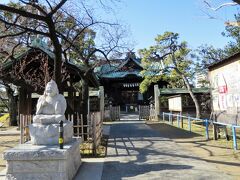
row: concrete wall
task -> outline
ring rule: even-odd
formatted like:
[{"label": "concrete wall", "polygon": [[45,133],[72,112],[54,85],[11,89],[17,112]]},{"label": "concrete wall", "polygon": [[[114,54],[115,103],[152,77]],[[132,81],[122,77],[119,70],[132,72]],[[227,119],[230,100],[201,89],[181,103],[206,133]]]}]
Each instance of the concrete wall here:
[{"label": "concrete wall", "polygon": [[213,111],[216,117],[217,121],[234,124],[239,124],[240,122],[239,117],[240,119],[240,57],[236,57],[235,61],[230,61],[230,62],[220,66],[217,66],[209,71],[209,78],[211,86],[212,108]]}]

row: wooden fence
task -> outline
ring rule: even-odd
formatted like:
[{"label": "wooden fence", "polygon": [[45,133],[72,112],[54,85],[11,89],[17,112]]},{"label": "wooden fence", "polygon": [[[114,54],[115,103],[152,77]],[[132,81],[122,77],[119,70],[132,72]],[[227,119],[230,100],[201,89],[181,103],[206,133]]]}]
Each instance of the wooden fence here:
[{"label": "wooden fence", "polygon": [[[102,124],[101,113],[99,112],[93,112],[88,116],[88,120],[87,123],[84,123],[82,114],[78,114],[78,113],[74,115],[73,114],[69,115],[67,115],[67,119],[73,123],[73,136],[76,137],[80,137],[83,139],[85,139],[83,143],[91,144],[87,146],[88,150],[90,150],[95,154],[97,153],[97,149],[101,143],[102,131]],[[22,144],[30,140],[29,127],[29,126],[32,122],[32,115],[22,115],[21,113],[20,118],[20,133],[21,131],[20,143]]]},{"label": "wooden fence", "polygon": [[32,122],[32,115],[26,115],[20,114],[20,144],[22,144],[30,140],[29,127],[29,126]]},{"label": "wooden fence", "polygon": [[139,120],[144,119],[149,119],[150,113],[150,106],[148,105],[139,105]]},{"label": "wooden fence", "polygon": [[110,117],[112,121],[120,120],[120,106],[110,106]]},{"label": "wooden fence", "polygon": [[101,139],[103,134],[102,135],[103,131],[103,127],[102,126],[103,122],[101,117],[101,113],[100,112],[96,112],[94,113],[89,117],[91,117],[91,121],[92,125],[91,123],[92,130],[91,135],[92,133],[93,147],[93,154],[97,155],[97,151],[96,151],[101,143]]}]

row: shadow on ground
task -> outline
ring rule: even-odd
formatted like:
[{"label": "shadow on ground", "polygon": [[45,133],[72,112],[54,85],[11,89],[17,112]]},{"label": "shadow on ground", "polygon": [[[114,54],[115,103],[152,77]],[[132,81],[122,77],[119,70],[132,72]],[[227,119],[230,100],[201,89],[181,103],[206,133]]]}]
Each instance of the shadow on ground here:
[{"label": "shadow on ground", "polygon": [[[229,156],[231,157],[237,154],[239,154],[239,152],[230,153],[233,152],[231,148],[225,147],[220,145],[216,145],[210,144],[208,140],[207,140],[202,136],[193,132],[190,132],[186,130],[179,128],[163,123],[158,123],[156,124],[148,124],[148,126],[155,130],[159,131],[161,137],[169,138],[174,141],[178,144],[182,144],[184,146],[191,143],[195,150],[200,149],[203,151],[201,152],[205,151],[203,154],[207,157],[203,158],[198,158],[196,159],[201,159],[211,163],[221,164],[224,165],[236,167],[240,167],[240,165],[239,161],[233,162],[228,162],[229,159],[225,159],[225,162],[221,159],[225,157],[220,157],[219,160],[215,159],[205,158],[208,157],[216,156],[217,151],[220,151],[221,156]],[[226,154],[226,150],[228,153],[230,154]],[[238,158],[237,156],[236,161]]]},{"label": "shadow on ground", "polygon": [[177,139],[190,138],[198,137],[202,136],[198,134],[193,132],[189,132],[189,131],[172,126],[164,123],[158,123],[156,124],[148,124],[148,126],[155,130],[159,131],[160,133],[160,137],[168,138],[173,139]]},{"label": "shadow on ground", "polygon": [[[206,141],[203,136],[198,134],[174,127],[170,125],[162,123],[153,124],[133,123],[128,124],[119,122],[118,124],[112,124],[110,136],[109,136],[107,156],[103,169],[102,180],[115,179],[132,179],[141,178],[146,179],[166,177],[173,179],[181,176],[186,179],[196,177],[200,177],[203,179],[220,179],[218,178],[229,179],[230,174],[220,171],[215,165],[222,165],[225,167],[233,167],[238,168],[240,164],[238,161],[233,162],[223,161],[216,159],[210,159],[205,156],[198,156],[185,146],[181,146],[173,142],[181,141],[181,143],[189,141],[197,140],[195,145],[203,149],[206,148],[200,144]],[[205,150],[210,156],[214,153],[208,149]],[[206,176],[201,172],[208,171],[210,172]]]},{"label": "shadow on ground", "polygon": [[[104,165],[106,169],[108,169],[109,174],[103,174],[102,179],[107,180],[117,179],[128,178],[134,177],[139,175],[151,172],[151,173],[156,172],[158,172],[164,170],[177,170],[190,169],[194,167],[187,165],[177,165],[161,163],[162,164],[139,164],[134,162],[125,162],[127,163],[116,161],[111,161],[109,162],[105,162]],[[118,170],[121,169],[120,171]],[[117,172],[117,176],[116,174]]]}]

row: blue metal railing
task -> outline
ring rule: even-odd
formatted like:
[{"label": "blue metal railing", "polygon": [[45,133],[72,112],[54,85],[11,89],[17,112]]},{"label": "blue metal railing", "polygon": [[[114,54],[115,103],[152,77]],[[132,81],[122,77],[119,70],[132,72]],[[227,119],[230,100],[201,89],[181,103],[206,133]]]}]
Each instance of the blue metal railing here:
[{"label": "blue metal railing", "polygon": [[232,124],[223,123],[219,122],[216,122],[210,119],[204,119],[196,118],[188,116],[183,116],[179,114],[176,114],[163,112],[163,121],[165,121],[165,115],[168,115],[168,118],[169,124],[173,125],[173,117],[177,117],[177,126],[180,127],[180,119],[186,118],[188,122],[188,130],[191,131],[191,121],[193,120],[197,121],[201,121],[205,123],[205,134],[207,141],[209,138],[209,124],[213,124],[220,125],[224,126],[229,127],[232,129],[233,143],[234,150],[236,150],[238,149],[237,140],[236,132],[236,128],[240,128],[240,126]]}]

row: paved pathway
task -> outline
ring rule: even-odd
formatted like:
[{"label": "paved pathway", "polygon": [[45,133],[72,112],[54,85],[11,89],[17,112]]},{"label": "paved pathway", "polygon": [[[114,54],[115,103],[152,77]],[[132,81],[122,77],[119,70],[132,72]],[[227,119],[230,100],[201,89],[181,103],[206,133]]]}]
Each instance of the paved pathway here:
[{"label": "paved pathway", "polygon": [[123,111],[120,115],[120,120],[123,121],[132,121],[139,120],[139,114],[137,113],[123,113]]},{"label": "paved pathway", "polygon": [[232,177],[219,171],[213,164],[209,163],[194,155],[186,149],[181,148],[174,142],[167,138],[161,137],[161,132],[158,132],[152,129],[142,121],[130,121],[131,123],[124,121],[111,124],[110,135],[108,145],[107,156],[104,163],[102,175],[102,180],[134,179],[174,179],[233,179]]}]

